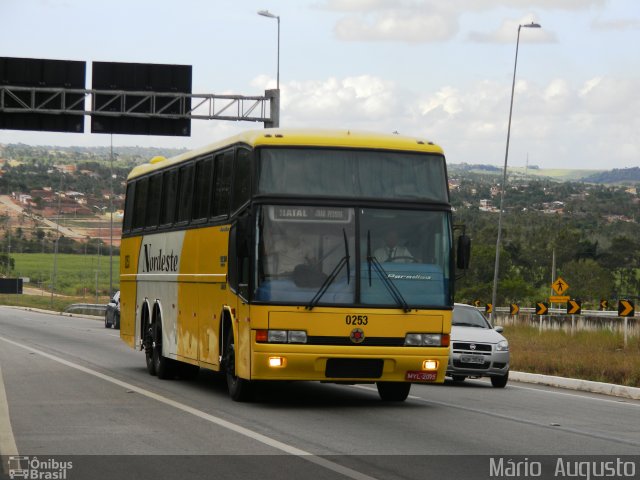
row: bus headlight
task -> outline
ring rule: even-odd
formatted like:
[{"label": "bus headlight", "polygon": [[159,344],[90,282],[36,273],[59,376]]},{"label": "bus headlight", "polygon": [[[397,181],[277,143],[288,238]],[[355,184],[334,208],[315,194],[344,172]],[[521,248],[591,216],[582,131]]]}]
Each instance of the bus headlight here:
[{"label": "bus headlight", "polygon": [[269,343],[287,343],[287,331],[285,330],[268,330],[268,334],[267,341]]},{"label": "bus headlight", "polygon": [[438,346],[436,347],[445,346],[443,347],[449,346],[449,334],[420,333],[410,333],[405,335],[405,346]]},{"label": "bus headlight", "polygon": [[256,330],[255,337],[255,341],[258,343],[277,343],[284,344],[288,343],[303,344],[307,343],[307,335],[306,331],[298,330],[271,330],[262,329]]},{"label": "bus headlight", "polygon": [[307,341],[307,335],[306,331],[300,331],[290,330],[292,331],[288,331],[288,343],[306,343]]}]

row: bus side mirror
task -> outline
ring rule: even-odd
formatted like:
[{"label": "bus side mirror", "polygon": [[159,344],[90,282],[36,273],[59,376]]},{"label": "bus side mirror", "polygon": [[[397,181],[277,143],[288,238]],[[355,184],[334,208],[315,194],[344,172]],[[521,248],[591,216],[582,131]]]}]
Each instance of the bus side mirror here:
[{"label": "bus side mirror", "polygon": [[469,266],[471,251],[471,239],[467,235],[463,234],[458,237],[457,248],[456,261],[456,265],[459,270],[468,270]]}]

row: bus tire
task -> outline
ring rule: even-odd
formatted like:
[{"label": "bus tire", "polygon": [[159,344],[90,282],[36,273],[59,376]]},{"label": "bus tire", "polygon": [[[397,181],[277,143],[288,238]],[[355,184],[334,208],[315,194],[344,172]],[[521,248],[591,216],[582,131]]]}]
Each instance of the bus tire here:
[{"label": "bus tire", "polygon": [[252,386],[250,381],[237,377],[235,370],[235,348],[233,331],[229,328],[225,341],[224,355],[223,356],[224,368],[229,395],[234,401],[243,402],[251,400],[252,396]]},{"label": "bus tire", "polygon": [[163,357],[162,342],[162,331],[161,320],[159,317],[154,323],[155,327],[154,332],[153,362],[157,377],[161,379],[170,379],[174,377],[175,371],[174,364],[172,360],[164,356]]},{"label": "bus tire", "polygon": [[142,335],[143,337],[143,347],[145,354],[146,366],[149,374],[155,376],[157,372],[156,373],[155,365],[153,357],[153,329],[151,324],[150,324],[147,316],[143,321]]},{"label": "bus tire", "polygon": [[382,401],[393,401],[400,402],[405,401],[409,394],[411,386],[411,383],[407,382],[376,382],[377,390]]}]

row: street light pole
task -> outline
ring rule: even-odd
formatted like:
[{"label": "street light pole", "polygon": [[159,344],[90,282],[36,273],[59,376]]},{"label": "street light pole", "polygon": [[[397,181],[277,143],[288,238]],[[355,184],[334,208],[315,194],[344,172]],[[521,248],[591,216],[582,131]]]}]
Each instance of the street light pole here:
[{"label": "street light pole", "polygon": [[276,87],[279,91],[279,80],[280,76],[279,72],[280,68],[280,17],[272,13],[267,10],[261,10],[256,13],[262,16],[269,18],[273,18],[277,20],[277,85]]},{"label": "street light pole", "polygon": [[503,172],[503,179],[501,187],[498,222],[498,229],[496,245],[494,272],[492,296],[492,303],[494,311],[496,307],[499,270],[500,251],[502,232],[502,222],[504,198],[506,188],[508,159],[510,140],[510,135],[516,76],[518,54],[520,31],[522,27],[529,28],[541,28],[541,25],[531,22],[530,24],[520,25],[518,27],[514,66],[511,94],[506,145]]}]

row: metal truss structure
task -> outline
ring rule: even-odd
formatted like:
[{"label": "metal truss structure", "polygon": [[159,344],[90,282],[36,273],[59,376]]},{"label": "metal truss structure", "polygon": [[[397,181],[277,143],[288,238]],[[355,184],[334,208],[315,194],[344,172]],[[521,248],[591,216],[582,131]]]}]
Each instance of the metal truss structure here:
[{"label": "metal truss structure", "polygon": [[[0,113],[37,113],[53,115],[80,115],[129,118],[189,119],[264,122],[265,128],[279,127],[280,90],[266,90],[264,96],[254,96],[147,92],[30,87],[0,85]],[[86,108],[86,99],[90,99],[91,110]]]}]

